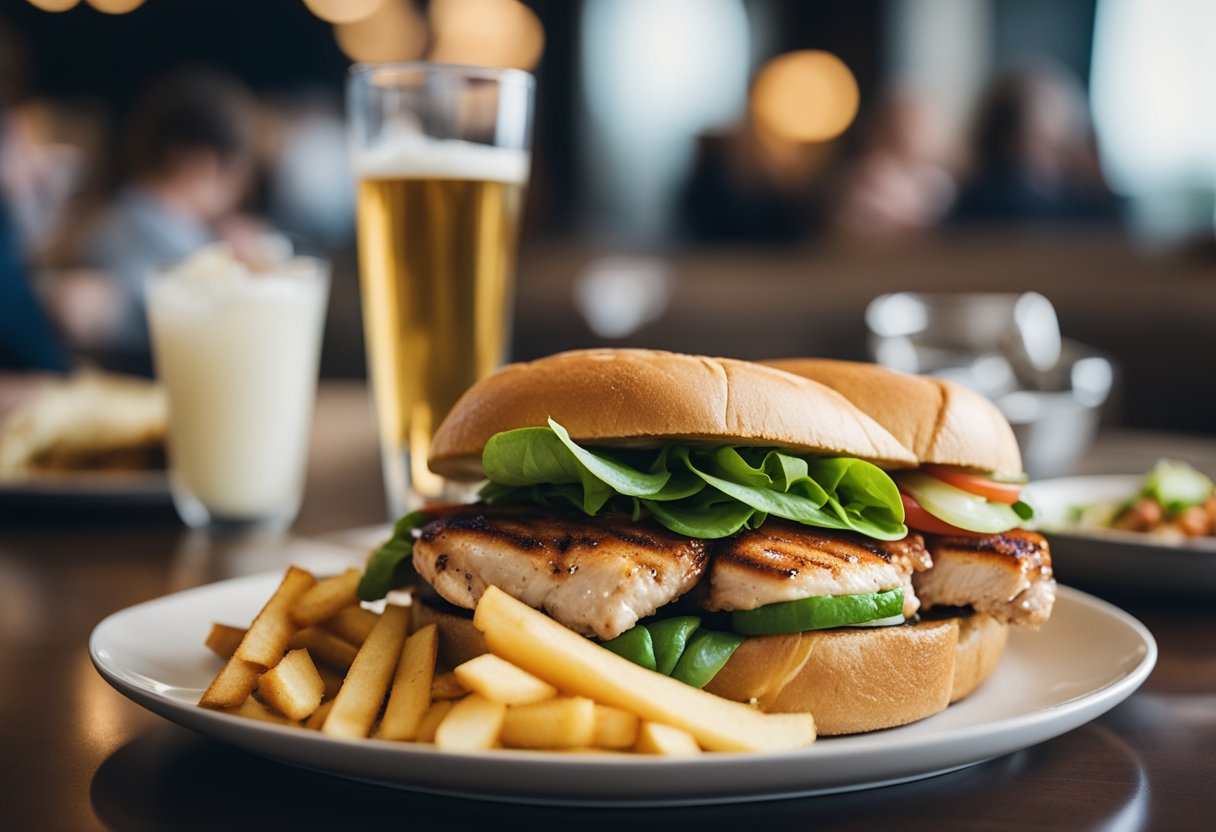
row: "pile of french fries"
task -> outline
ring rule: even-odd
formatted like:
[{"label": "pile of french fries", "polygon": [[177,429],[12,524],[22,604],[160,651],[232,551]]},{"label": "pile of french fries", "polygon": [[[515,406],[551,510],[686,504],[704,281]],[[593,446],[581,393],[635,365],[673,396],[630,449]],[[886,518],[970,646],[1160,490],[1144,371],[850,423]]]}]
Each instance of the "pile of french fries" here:
[{"label": "pile of french fries", "polygon": [[569,751],[633,752],[678,756],[710,751],[771,751],[800,747],[815,740],[814,722],[809,714],[765,714],[748,705],[729,701],[632,664],[492,586],[484,594],[475,611],[474,624],[483,633],[489,652],[450,669],[437,667],[439,634],[434,623],[411,632],[409,607],[388,604],[381,615],[359,606],[356,593],[360,573],[356,569],[322,579],[294,566],[247,630],[215,623],[205,644],[227,661],[199,700],[201,706],[260,720],[317,730],[330,736],[432,743],[441,750],[474,751],[501,747]]}]

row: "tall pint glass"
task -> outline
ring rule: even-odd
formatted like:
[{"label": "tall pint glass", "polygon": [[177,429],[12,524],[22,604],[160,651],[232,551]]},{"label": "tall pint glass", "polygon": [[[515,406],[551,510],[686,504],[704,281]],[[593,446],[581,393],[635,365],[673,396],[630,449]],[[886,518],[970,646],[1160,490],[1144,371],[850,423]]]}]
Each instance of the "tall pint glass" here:
[{"label": "tall pint glass", "polygon": [[432,434],[464,390],[502,364],[509,335],[518,234],[529,168],[534,81],[527,72],[426,63],[358,65],[352,69],[348,93],[354,167],[358,181],[358,244],[367,357],[380,434],[389,510],[396,516],[426,501],[452,497],[452,488],[426,467]]}]

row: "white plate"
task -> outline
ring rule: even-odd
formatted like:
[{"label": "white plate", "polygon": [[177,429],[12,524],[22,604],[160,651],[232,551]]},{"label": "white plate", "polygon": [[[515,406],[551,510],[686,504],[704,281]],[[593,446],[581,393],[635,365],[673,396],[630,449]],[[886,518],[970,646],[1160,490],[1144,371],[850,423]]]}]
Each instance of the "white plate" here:
[{"label": "white plate", "polygon": [[1057,577],[1066,582],[1089,586],[1191,593],[1216,591],[1216,537],[1179,540],[1153,535],[1109,529],[1077,530],[1068,528],[1071,508],[1097,503],[1126,500],[1138,491],[1144,479],[1144,474],[1060,477],[1031,483],[1026,489],[1039,511],[1038,527],[1048,535]]},{"label": "white plate", "polygon": [[47,473],[18,478],[0,478],[0,503],[43,504],[65,504],[99,506],[167,504],[170,500],[168,477],[164,470],[143,471],[114,471]]},{"label": "white plate", "polygon": [[202,643],[212,621],[237,624],[249,621],[271,594],[281,576],[270,574],[226,581],[150,601],[110,616],[94,628],[89,653],[102,676],[122,694],[174,722],[269,758],[316,771],[410,790],[531,803],[598,805],[693,804],[745,801],[840,792],[918,779],[968,766],[1060,735],[1104,713],[1134,692],[1152,670],[1158,652],[1152,636],[1136,619],[1106,603],[1063,586],[1051,621],[1038,633],[1015,631],[998,671],[975,695],[938,715],[906,727],[850,737],[825,738],[800,751],[763,754],[707,754],[689,759],[512,751],[459,754],[440,752],[429,746],[373,740],[336,740],[311,731],[271,725],[199,708],[195,704],[221,663]]}]

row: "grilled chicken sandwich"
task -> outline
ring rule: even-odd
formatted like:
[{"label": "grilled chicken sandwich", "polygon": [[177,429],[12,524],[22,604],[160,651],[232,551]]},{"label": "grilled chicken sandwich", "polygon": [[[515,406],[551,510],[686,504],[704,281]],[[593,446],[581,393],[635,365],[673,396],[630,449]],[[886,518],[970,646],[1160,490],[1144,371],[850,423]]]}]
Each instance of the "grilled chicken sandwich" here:
[{"label": "grilled chicken sandwich", "polygon": [[[1007,632],[996,616],[958,614],[957,607],[996,609],[1010,590],[966,569],[923,582],[938,566],[923,535],[904,524],[906,498],[887,471],[913,471],[921,461],[905,442],[841,393],[801,375],[747,362],[642,350],[595,350],[566,353],[505,368],[469,389],[434,435],[429,464],[437,474],[456,480],[489,480],[473,505],[437,507],[402,518],[389,542],[372,556],[359,591],[366,600],[422,578],[417,620],[440,624],[442,662],[453,665],[485,649],[466,615],[491,584],[638,664],[696,686],[773,711],[810,711],[821,734],[850,733],[903,724],[933,714],[980,683],[994,668]],[[965,562],[976,542],[935,536],[945,561]],[[952,611],[932,618],[919,614],[929,605]],[[1038,566],[1050,568],[1044,545]]]},{"label": "grilled chicken sandwich", "polygon": [[1056,590],[1048,544],[1041,534],[1019,528],[1033,511],[1020,500],[1024,478],[1020,453],[1011,428],[997,408],[981,396],[946,380],[908,375],[869,364],[821,359],[788,359],[765,363],[832,387],[881,424],[918,456],[920,469],[895,473],[909,528],[924,534],[933,567],[914,576],[914,585],[924,610],[964,607],[976,614],[969,627],[991,619],[1002,627],[1009,624],[1036,629],[1050,617]]}]

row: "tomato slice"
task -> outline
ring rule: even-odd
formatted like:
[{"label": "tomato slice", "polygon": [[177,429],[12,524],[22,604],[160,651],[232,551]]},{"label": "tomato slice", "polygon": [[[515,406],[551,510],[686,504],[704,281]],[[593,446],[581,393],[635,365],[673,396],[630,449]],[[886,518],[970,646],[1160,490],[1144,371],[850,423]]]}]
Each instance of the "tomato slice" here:
[{"label": "tomato slice", "polygon": [[1012,505],[1020,500],[1022,486],[1018,484],[1001,483],[979,475],[961,472],[944,466],[927,464],[921,466],[920,470],[963,491],[980,496],[992,501]]},{"label": "tomato slice", "polygon": [[901,491],[900,494],[905,514],[905,524],[914,530],[933,534],[952,535],[984,536],[984,534],[967,530],[945,522],[934,516],[922,507],[911,497]]},{"label": "tomato slice", "polygon": [[428,514],[441,515],[453,512],[466,507],[462,504],[449,503],[438,501],[431,501],[424,504],[419,510]]}]

